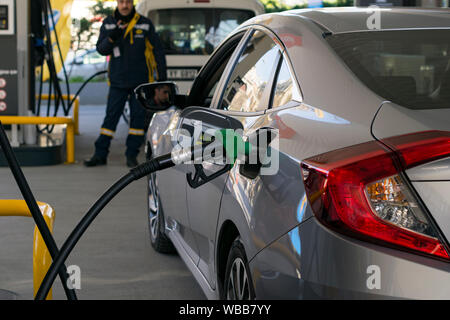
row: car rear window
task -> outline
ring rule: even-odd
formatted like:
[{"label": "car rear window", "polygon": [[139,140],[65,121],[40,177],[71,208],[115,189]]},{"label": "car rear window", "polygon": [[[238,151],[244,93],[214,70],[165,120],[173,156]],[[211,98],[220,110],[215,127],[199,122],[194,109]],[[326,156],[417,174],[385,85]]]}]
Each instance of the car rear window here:
[{"label": "car rear window", "polygon": [[386,99],[411,109],[431,109],[450,108],[450,30],[405,30],[401,31],[374,31],[338,34],[327,37],[327,41],[359,79],[374,92]]},{"label": "car rear window", "polygon": [[247,10],[211,8],[188,8],[186,9],[164,9],[151,11],[148,16],[153,22],[163,44],[166,54],[173,55],[210,55],[214,50],[227,35],[242,23],[254,16],[254,12]]}]

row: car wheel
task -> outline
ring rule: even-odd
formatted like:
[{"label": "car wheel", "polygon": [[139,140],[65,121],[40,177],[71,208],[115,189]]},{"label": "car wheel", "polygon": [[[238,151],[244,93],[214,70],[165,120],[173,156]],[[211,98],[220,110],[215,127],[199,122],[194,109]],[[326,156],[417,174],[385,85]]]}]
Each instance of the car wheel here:
[{"label": "car wheel", "polygon": [[151,244],[154,249],[158,252],[163,253],[174,253],[175,249],[171,241],[161,230],[164,225],[164,217],[162,211],[155,174],[148,175],[148,225],[150,237]]},{"label": "car wheel", "polygon": [[228,300],[251,300],[255,299],[255,296],[249,268],[244,248],[239,238],[237,238],[233,243],[230,250],[227,262],[224,285],[224,289],[222,294],[222,298]]}]

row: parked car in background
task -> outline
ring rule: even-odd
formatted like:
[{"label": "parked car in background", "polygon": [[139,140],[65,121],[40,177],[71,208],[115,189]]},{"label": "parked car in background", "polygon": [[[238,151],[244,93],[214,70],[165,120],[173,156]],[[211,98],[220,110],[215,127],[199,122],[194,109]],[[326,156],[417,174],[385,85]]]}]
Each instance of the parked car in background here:
[{"label": "parked car in background", "polygon": [[192,81],[209,56],[224,38],[243,22],[257,15],[264,13],[264,6],[257,0],[195,0],[191,1],[179,0],[166,1],[162,0],[141,0],[137,6],[137,12],[151,19],[165,49],[168,69],[168,79],[177,83],[181,92],[186,93],[190,88]]},{"label": "parked car in background", "polygon": [[[263,127],[278,132],[278,146],[270,144],[271,153],[279,152],[279,167],[275,174],[262,174],[259,168],[236,163],[231,170],[207,184],[194,188],[187,181],[187,175],[193,176],[196,168],[191,164],[182,165],[148,176],[148,216],[151,243],[157,251],[166,252],[175,248],[193,274],[208,298],[241,299],[309,299],[332,298],[377,299],[381,298],[450,299],[450,120],[450,10],[380,9],[381,30],[368,30],[366,9],[347,8],[292,11],[255,17],[234,30],[217,49],[196,77],[187,100],[188,108],[171,109],[156,113],[149,127],[146,145],[148,158],[171,152],[178,142],[175,129],[180,128],[192,133],[201,120],[204,128],[242,129],[245,138]],[[221,169],[220,165],[204,162],[201,168],[209,175]]]},{"label": "parked car in background", "polygon": [[[92,76],[96,73],[102,71],[106,71],[108,67],[107,57],[99,54],[95,48],[94,49],[84,50],[77,52],[75,56],[72,52],[72,57],[69,56],[66,60],[65,65],[66,72],[69,79],[77,78],[81,81],[86,80]],[[59,79],[64,79],[64,71],[62,69],[58,74]],[[106,79],[106,74],[102,74],[101,78]]]}]

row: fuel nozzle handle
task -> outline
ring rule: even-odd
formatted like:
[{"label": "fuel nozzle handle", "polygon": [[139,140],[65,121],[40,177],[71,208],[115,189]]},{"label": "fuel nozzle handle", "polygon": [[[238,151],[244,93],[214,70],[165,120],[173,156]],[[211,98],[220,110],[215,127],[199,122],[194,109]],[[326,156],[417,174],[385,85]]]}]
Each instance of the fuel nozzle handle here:
[{"label": "fuel nozzle handle", "polygon": [[157,157],[138,166],[130,170],[130,173],[134,176],[136,180],[155,172],[183,163],[191,162],[196,163],[204,161],[210,161],[217,160],[217,152],[222,155],[225,163],[228,163],[233,165],[240,154],[249,155],[252,149],[252,145],[248,142],[244,142],[240,136],[234,132],[234,130],[223,129],[217,131],[212,141],[206,141],[201,144],[173,151],[169,154]]}]

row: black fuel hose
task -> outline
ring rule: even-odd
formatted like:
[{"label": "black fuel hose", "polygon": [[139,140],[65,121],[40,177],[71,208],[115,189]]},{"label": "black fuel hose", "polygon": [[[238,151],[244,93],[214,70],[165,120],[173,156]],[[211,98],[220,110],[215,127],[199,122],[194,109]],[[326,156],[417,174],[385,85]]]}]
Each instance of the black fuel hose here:
[{"label": "black fuel hose", "polygon": [[169,168],[175,165],[171,154],[167,154],[148,161],[130,170],[130,172],[124,176],[105,192],[90,209],[71,233],[62,246],[58,255],[50,267],[36,295],[35,300],[44,300],[48,293],[55,279],[59,269],[63,264],[84,233],[103,208],[122,190],[127,186],[134,181],[144,177],[154,172]]},{"label": "black fuel hose", "polygon": [[[75,100],[76,100],[80,93],[89,82],[98,75],[108,72],[106,70],[98,72],[89,77],[82,85],[73,98],[71,100],[69,81],[64,62],[56,29],[56,24],[51,3],[50,0],[41,0],[43,22],[44,32],[47,39],[46,46],[47,52],[45,62],[46,60],[50,76],[49,79],[49,85],[48,96],[52,97],[52,87],[54,88],[55,96],[55,102],[53,116],[56,116],[58,113],[60,102],[62,106],[64,115],[68,116]],[[56,71],[55,62],[53,54],[53,46],[51,42],[51,31],[52,27],[55,35],[56,44],[64,75],[67,94],[67,107],[63,96]],[[35,107],[36,113],[39,117],[41,106],[43,65],[41,67],[40,92],[37,107]],[[53,132],[54,125],[48,125],[41,129],[37,126],[37,130],[41,133],[45,131],[49,133]],[[48,99],[47,111],[46,115],[50,116],[51,103],[52,99]],[[51,21],[52,26],[50,24]]]},{"label": "black fuel hose", "polygon": [[99,71],[94,74],[93,74],[86,80],[85,80],[76,93],[73,98],[70,102],[69,106],[69,110],[71,108],[74,102],[78,97],[81,92],[84,88],[91,80],[100,75],[109,72],[106,70],[101,70],[103,71]]},{"label": "black fuel hose", "polygon": [[[131,183],[155,172],[166,169],[191,160],[195,162],[199,160],[204,160],[204,152],[207,150],[213,150],[219,146],[224,148],[225,154],[227,148],[225,140],[212,141],[206,142],[201,145],[194,146],[187,150],[183,149],[154,158],[130,170],[130,172],[124,176],[106,191],[89,210],[71,233],[62,246],[58,255],[53,262],[44,278],[34,300],[44,300],[48,293],[56,277],[58,270],[64,263],[84,233],[102,210],[117,194]],[[213,153],[207,153],[214,157]]]},{"label": "black fuel hose", "polygon": [[[44,219],[31,190],[14,154],[3,126],[0,120],[0,144],[6,159],[27,205],[39,231],[40,232],[53,260],[60,255],[55,241]],[[61,264],[57,269],[57,273],[59,273],[67,298],[71,300],[77,300],[76,294],[74,289],[69,289],[67,285],[68,273],[65,265]],[[43,297],[43,298],[44,300],[48,293]]]}]

